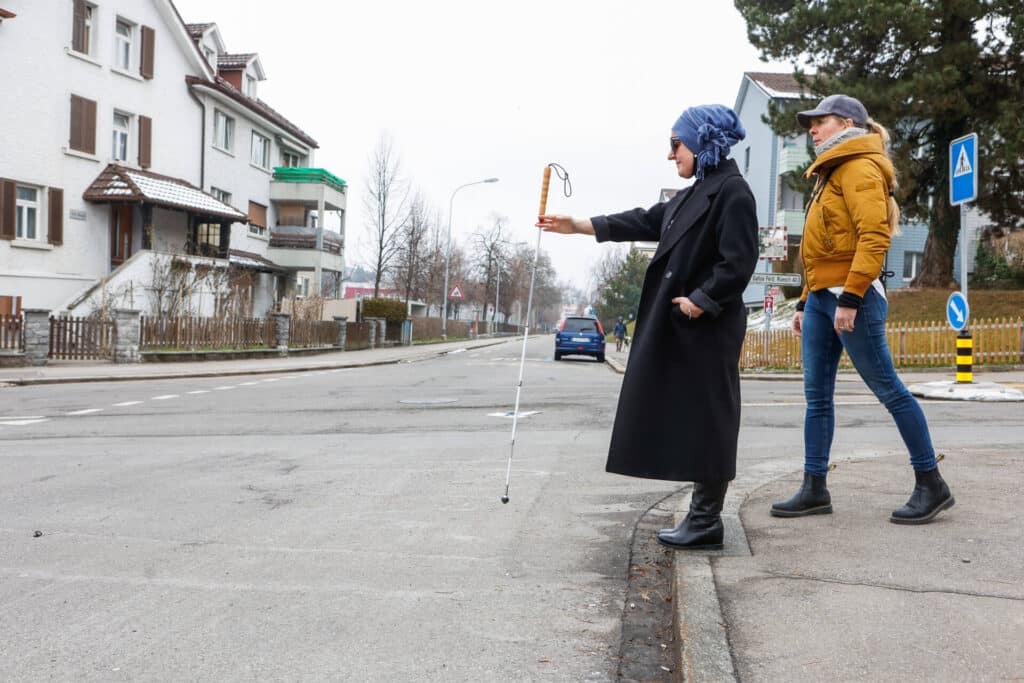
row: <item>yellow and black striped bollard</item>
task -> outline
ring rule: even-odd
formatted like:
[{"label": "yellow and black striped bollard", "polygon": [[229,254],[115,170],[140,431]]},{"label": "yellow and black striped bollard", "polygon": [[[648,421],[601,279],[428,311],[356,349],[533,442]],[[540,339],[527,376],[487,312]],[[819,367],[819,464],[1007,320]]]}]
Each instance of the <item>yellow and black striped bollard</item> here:
[{"label": "yellow and black striped bollard", "polygon": [[973,382],[973,337],[967,329],[963,329],[958,334],[956,340],[956,379],[957,383],[969,384]]}]

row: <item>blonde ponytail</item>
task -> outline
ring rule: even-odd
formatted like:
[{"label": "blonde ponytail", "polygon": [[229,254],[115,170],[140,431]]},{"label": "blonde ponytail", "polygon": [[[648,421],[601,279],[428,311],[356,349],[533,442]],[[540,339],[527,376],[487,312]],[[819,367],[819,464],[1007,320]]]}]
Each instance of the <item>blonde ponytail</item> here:
[{"label": "blonde ponytail", "polygon": [[[890,227],[890,234],[893,236],[899,235],[900,208],[895,199],[894,194],[898,186],[894,171],[893,187],[890,190],[888,201],[887,221]],[[866,127],[869,133],[874,133],[881,137],[886,156],[891,160],[890,149],[891,136],[888,130],[883,126],[869,117],[867,120]]]}]

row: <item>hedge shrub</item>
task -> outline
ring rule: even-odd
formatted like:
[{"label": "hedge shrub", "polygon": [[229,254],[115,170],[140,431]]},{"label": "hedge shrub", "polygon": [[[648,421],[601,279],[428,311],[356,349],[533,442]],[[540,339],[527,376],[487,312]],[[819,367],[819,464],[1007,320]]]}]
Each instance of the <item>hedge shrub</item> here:
[{"label": "hedge shrub", "polygon": [[363,298],[362,313],[363,318],[371,317],[374,318],[385,318],[388,323],[399,323],[405,320],[407,316],[407,308],[405,303],[399,300],[384,298]]}]

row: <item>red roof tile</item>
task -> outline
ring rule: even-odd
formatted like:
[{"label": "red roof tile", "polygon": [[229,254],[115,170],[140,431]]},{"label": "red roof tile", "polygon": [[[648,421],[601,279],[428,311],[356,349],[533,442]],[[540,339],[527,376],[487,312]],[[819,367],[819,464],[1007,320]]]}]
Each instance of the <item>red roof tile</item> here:
[{"label": "red roof tile", "polygon": [[232,54],[218,54],[218,61],[217,65],[219,69],[241,69],[247,66],[252,59],[257,56],[256,53]]},{"label": "red roof tile", "polygon": [[763,87],[775,93],[788,95],[798,97],[802,94],[807,92],[805,87],[801,86],[796,80],[792,73],[748,72],[745,74]]}]

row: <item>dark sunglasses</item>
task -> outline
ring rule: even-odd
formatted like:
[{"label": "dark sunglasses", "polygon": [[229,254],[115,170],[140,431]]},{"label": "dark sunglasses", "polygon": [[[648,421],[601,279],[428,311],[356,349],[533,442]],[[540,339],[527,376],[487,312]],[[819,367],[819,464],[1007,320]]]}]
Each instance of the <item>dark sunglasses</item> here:
[{"label": "dark sunglasses", "polygon": [[681,138],[675,136],[670,137],[670,142],[671,151],[674,155],[682,143]]}]

